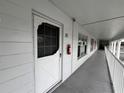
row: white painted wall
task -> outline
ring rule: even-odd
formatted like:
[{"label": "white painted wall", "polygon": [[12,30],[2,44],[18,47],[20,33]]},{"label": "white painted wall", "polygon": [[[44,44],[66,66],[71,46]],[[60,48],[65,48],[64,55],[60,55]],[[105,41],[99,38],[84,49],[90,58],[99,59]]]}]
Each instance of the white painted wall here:
[{"label": "white painted wall", "polygon": [[[81,64],[85,63],[83,62],[93,53],[89,53],[89,54],[78,61],[77,60],[77,36],[77,32],[80,31],[87,34],[78,24],[75,24],[74,36],[73,51],[73,61],[72,59],[72,55],[67,55],[66,52],[66,47],[67,43],[72,45],[72,20],[57,8],[53,5],[47,0],[0,0],[0,92],[3,93],[34,93],[34,67],[35,61],[34,63],[33,48],[33,33],[32,28],[33,30],[32,24],[33,26],[32,19],[32,9],[33,9],[50,17],[64,24],[63,35],[63,81],[67,79],[71,74],[71,68],[74,72]],[[69,34],[68,38],[64,37],[65,33]]]},{"label": "white painted wall", "polygon": [[[90,44],[91,38],[95,39],[95,38],[85,31],[81,26],[81,25],[76,22],[74,22],[74,30],[73,35],[74,33],[73,42],[73,55],[72,68],[72,72],[76,71],[91,55],[97,50],[97,46],[96,49],[91,52],[90,53],[91,42]],[[86,55],[83,57],[79,59],[78,59],[77,55],[78,45],[78,33],[82,33],[84,35],[88,36],[88,44],[87,51],[87,55]]]},{"label": "white painted wall", "polygon": [[33,45],[31,19],[31,14],[29,10],[28,9],[7,0],[0,0],[0,20],[1,18],[0,25],[0,92],[3,93],[34,93],[34,70],[33,53]]}]

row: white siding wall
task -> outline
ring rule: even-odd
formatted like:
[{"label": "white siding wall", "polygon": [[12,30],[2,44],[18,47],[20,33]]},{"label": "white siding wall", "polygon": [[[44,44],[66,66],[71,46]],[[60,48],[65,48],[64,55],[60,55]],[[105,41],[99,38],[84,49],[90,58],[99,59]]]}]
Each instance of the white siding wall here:
[{"label": "white siding wall", "polygon": [[[0,0],[0,91],[3,93],[34,93],[34,71],[33,48],[33,44],[32,17],[32,9],[34,9],[50,17],[59,21],[64,24],[64,31],[69,34],[69,37],[68,38],[64,38],[64,43],[63,47],[66,49],[66,44],[70,43],[71,45],[72,41],[72,23],[71,19],[64,14],[50,3],[46,0]],[[71,55],[67,56],[66,54],[66,50],[65,50],[64,51],[64,57],[63,68],[64,66],[63,73],[63,79],[65,80],[71,73]]]},{"label": "white siding wall", "polygon": [[33,53],[33,43],[31,26],[30,26],[31,24],[29,20],[30,17],[31,19],[31,15],[27,14],[30,12],[28,10],[24,8],[6,0],[1,0],[0,3],[0,89],[1,93],[34,93],[34,72]]},{"label": "white siding wall", "polygon": [[[90,43],[91,38],[96,39],[92,36],[81,27],[81,25],[76,22],[74,22],[74,31],[73,35],[74,33],[73,42],[73,59],[72,63],[73,61],[72,66],[72,73],[78,69],[92,54],[97,50],[97,46],[96,49],[94,51],[90,52],[91,42]],[[86,55],[83,57],[79,59],[77,57],[78,43],[78,33],[82,33],[82,35],[84,35],[88,36],[88,44],[87,51],[87,55]]]},{"label": "white siding wall", "polygon": [[[66,52],[66,45],[68,44],[72,44],[72,20],[48,1],[49,0],[0,0],[0,92],[3,93],[34,93],[34,66],[33,47],[33,37],[32,24],[33,26],[32,19],[32,9],[36,9],[35,10],[44,14],[54,19],[59,21],[64,24],[64,34],[67,33],[69,34],[68,38],[63,37],[63,81],[67,79],[71,74],[71,66],[73,66],[73,71],[77,69],[91,54],[91,53],[83,59],[83,57],[78,64],[77,61],[77,45],[73,46],[74,47],[73,54],[73,65],[72,62],[72,55],[67,55]],[[80,30],[83,28],[78,27],[78,29],[74,31],[74,44],[77,44],[77,31],[81,31],[85,32],[84,30]]]}]

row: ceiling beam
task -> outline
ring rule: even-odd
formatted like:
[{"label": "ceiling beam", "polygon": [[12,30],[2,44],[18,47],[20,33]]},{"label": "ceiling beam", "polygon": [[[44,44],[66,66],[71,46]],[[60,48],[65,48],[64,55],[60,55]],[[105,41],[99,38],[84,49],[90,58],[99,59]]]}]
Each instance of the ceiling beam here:
[{"label": "ceiling beam", "polygon": [[93,22],[85,23],[87,24],[82,24],[82,26],[85,26],[95,24],[103,22],[109,21],[117,19],[124,18],[124,16],[120,16],[118,17],[114,17],[109,19],[101,20]]}]

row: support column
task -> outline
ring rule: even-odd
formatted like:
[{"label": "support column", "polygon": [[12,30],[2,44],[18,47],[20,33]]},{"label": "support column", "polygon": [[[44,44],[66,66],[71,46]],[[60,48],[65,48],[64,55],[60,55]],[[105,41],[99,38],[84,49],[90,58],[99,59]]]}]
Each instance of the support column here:
[{"label": "support column", "polygon": [[113,53],[115,56],[115,46],[116,46],[114,41],[113,44]]},{"label": "support column", "polygon": [[117,53],[117,55],[116,55],[119,60],[120,57],[120,53],[121,41],[118,41]]}]

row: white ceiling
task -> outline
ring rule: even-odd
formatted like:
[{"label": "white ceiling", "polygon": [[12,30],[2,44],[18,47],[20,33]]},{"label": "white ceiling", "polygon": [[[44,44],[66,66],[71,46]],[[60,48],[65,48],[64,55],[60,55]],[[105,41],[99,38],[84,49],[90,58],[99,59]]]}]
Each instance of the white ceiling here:
[{"label": "white ceiling", "polygon": [[100,21],[117,17],[124,16],[124,0],[51,0],[52,2],[69,16],[73,18],[74,17],[84,28],[86,30],[90,33],[94,35],[96,38],[103,39],[109,39],[113,38],[117,35],[124,32],[124,17],[111,20],[102,22],[99,22],[94,24],[84,25],[85,24]]}]

